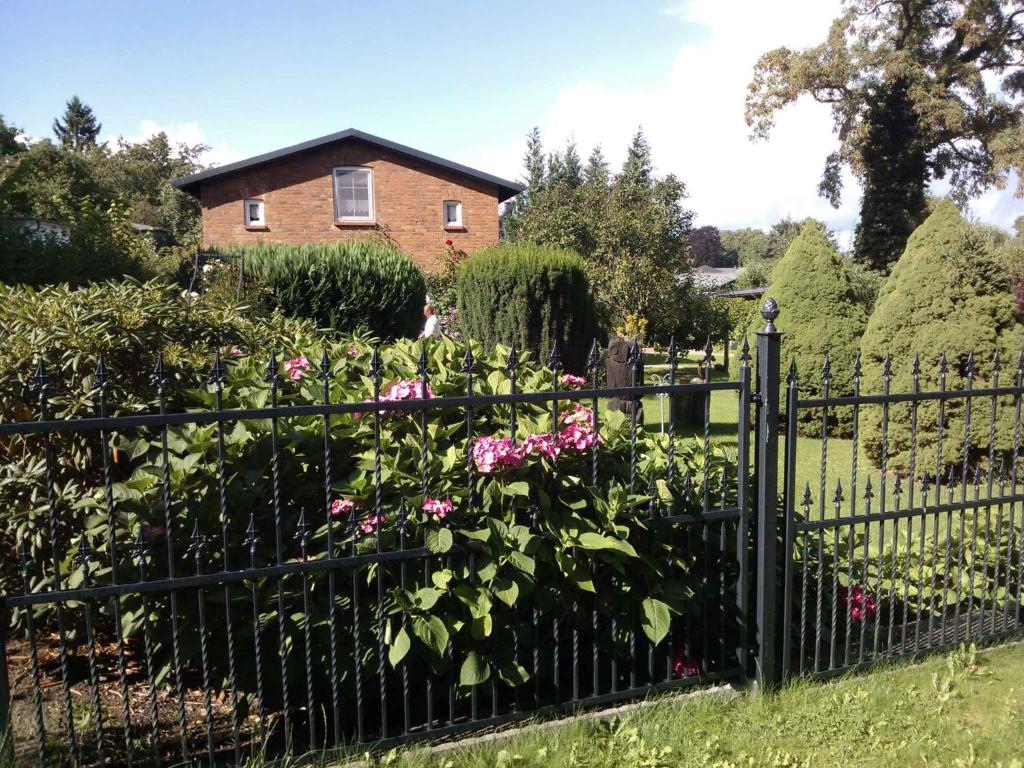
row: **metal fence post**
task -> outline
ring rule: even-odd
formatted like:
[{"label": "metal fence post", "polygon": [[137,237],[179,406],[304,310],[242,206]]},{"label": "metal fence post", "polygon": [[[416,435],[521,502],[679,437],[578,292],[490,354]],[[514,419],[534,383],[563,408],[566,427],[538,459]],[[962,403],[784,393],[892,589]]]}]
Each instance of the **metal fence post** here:
[{"label": "metal fence post", "polygon": [[756,439],[759,447],[756,470],[757,476],[757,511],[756,634],[758,647],[756,681],[761,689],[776,687],[780,681],[778,645],[779,630],[778,591],[778,447],[780,376],[780,335],[773,324],[780,310],[774,299],[768,298],[760,312],[767,324],[757,335],[757,372],[760,396]]}]

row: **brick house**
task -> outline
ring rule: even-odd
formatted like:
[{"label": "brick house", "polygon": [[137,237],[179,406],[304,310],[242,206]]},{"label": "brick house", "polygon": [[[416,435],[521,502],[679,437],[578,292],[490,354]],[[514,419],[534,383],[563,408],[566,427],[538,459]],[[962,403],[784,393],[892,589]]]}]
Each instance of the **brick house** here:
[{"label": "brick house", "polygon": [[353,129],[333,134],[171,181],[174,186],[196,197],[201,202],[204,245],[210,247],[261,242],[308,243],[367,237],[375,233],[384,233],[423,268],[433,268],[447,238],[468,252],[498,242],[499,204],[525,189],[522,185]]}]

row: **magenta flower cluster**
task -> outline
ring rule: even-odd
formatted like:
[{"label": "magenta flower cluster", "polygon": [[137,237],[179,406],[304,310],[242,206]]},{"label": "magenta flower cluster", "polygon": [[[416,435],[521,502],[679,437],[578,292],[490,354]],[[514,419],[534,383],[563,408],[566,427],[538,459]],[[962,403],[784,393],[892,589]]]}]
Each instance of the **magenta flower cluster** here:
[{"label": "magenta flower cluster", "polygon": [[586,451],[601,440],[600,435],[593,428],[594,419],[592,409],[577,403],[574,408],[561,414],[559,421],[563,426],[557,434],[539,433],[528,435],[522,444],[516,445],[509,437],[499,438],[491,436],[478,437],[473,446],[472,457],[478,470],[485,475],[520,467],[527,456],[536,455],[554,461],[564,452],[570,451],[581,452]]},{"label": "magenta flower cluster", "polygon": [[299,381],[305,376],[305,372],[312,367],[309,361],[304,355],[300,355],[285,362],[284,366],[284,370],[288,376],[292,381]]},{"label": "magenta flower cluster", "polygon": [[453,510],[453,503],[450,498],[442,499],[436,499],[426,496],[424,500],[422,509],[436,522],[440,522],[449,516]]},{"label": "magenta flower cluster", "polygon": [[583,377],[571,374],[564,374],[559,377],[559,382],[562,387],[568,389],[576,389],[584,387],[587,383],[585,378]]},{"label": "magenta flower cluster", "polygon": [[859,584],[855,584],[849,589],[841,585],[839,592],[840,599],[849,605],[849,618],[854,622],[869,621],[874,620],[877,610],[877,602],[874,596]]}]

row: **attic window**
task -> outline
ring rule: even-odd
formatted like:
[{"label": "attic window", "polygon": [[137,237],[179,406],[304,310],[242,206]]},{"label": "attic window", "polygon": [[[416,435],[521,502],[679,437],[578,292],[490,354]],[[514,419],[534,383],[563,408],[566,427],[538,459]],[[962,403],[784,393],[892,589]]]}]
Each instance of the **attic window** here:
[{"label": "attic window", "polygon": [[462,227],[462,209],[460,201],[449,200],[443,203],[444,226],[448,228],[455,228]]},{"label": "attic window", "polygon": [[342,222],[374,222],[373,187],[372,169],[360,167],[339,167],[333,169],[335,220]]},{"label": "attic window", "polygon": [[265,226],[264,200],[249,199],[244,201],[245,221],[245,226]]}]

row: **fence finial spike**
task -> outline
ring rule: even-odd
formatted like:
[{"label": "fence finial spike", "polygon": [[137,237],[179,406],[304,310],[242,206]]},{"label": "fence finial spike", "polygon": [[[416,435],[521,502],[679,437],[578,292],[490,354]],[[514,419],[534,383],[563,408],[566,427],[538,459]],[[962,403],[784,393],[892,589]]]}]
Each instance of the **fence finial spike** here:
[{"label": "fence finial spike", "polygon": [[805,513],[809,514],[809,510],[812,502],[811,491],[810,486],[808,481],[805,485],[805,487],[802,499],[802,505],[805,509]]},{"label": "fence finial spike", "polygon": [[992,369],[993,374],[998,374],[1001,370],[1001,365],[1000,352],[998,348],[996,348],[993,356]]},{"label": "fence finial spike", "polygon": [[678,348],[673,334],[670,338],[670,341],[667,350],[667,359],[670,364],[674,364],[677,360],[678,354]]},{"label": "fence finial spike", "polygon": [[841,479],[837,479],[836,486],[833,498],[833,503],[837,505],[841,504],[844,499],[842,483]]},{"label": "fence finial spike", "polygon": [[920,375],[920,358],[919,353],[915,352],[912,364],[912,376],[917,377]]},{"label": "fence finial spike", "polygon": [[510,375],[513,375],[517,368],[519,360],[516,342],[512,341],[506,363],[506,368]]},{"label": "fence finial spike", "polygon": [[750,359],[750,349],[748,337],[744,334],[742,343],[741,348],[740,357],[741,363],[748,363]]},{"label": "fence finial spike", "polygon": [[35,372],[33,376],[33,391],[37,392],[42,396],[49,391],[50,385],[50,377],[47,371],[42,357],[39,356]]},{"label": "fence finial spike", "polygon": [[21,538],[20,545],[20,553],[19,551],[21,569],[23,578],[27,580],[29,570],[31,570],[34,564],[31,554],[31,548],[29,542],[29,535],[27,534]]},{"label": "fence finial spike", "polygon": [[383,365],[379,345],[375,345],[372,352],[369,370],[369,374],[372,379],[379,384],[380,380],[383,376]]},{"label": "fence finial spike", "polygon": [[421,378],[425,378],[429,374],[427,348],[427,343],[425,339],[420,348],[420,352],[417,363],[417,373]]},{"label": "fence finial spike", "polygon": [[712,337],[709,335],[707,338],[706,343],[704,349],[705,356],[704,361],[706,365],[710,365],[713,360],[713,344]]},{"label": "fence finial spike", "polygon": [[883,370],[882,372],[883,380],[887,380],[891,379],[891,354],[887,352],[883,361]]},{"label": "fence finial spike", "polygon": [[150,376],[150,383],[156,389],[158,394],[162,394],[169,383],[169,379],[166,374],[164,360],[162,351],[158,351],[156,357],[154,368]]},{"label": "fence finial spike", "polygon": [[791,358],[791,362],[788,370],[787,379],[787,384],[794,385],[797,381],[797,365],[795,356]]},{"label": "fence finial spike", "polygon": [[872,499],[874,497],[874,493],[870,475],[867,477],[864,494],[864,498],[868,500]]},{"label": "fence finial spike", "polygon": [[467,344],[466,350],[462,362],[462,372],[468,374],[473,372],[475,361],[471,344]]},{"label": "fence finial spike", "polygon": [[1024,375],[1024,349],[1021,349],[1020,353],[1019,353],[1017,369],[1018,373]]},{"label": "fence finial spike", "polygon": [[821,370],[821,377],[822,381],[828,381],[831,377],[831,365],[829,352],[825,353]]},{"label": "fence finial spike", "polygon": [[105,364],[103,352],[98,355],[96,367],[94,371],[95,387],[102,395],[109,387],[109,372]]},{"label": "fence finial spike", "polygon": [[331,364],[327,348],[325,347],[322,354],[320,364],[320,369],[317,375],[319,379],[326,383],[333,375],[331,368]]},{"label": "fence finial spike", "polygon": [[966,365],[966,375],[968,379],[973,379],[976,371],[974,350],[971,350],[968,354]]},{"label": "fence finial spike", "polygon": [[974,469],[973,483],[976,487],[981,485],[982,481],[981,474],[980,465],[976,465]]},{"label": "fence finial spike", "polygon": [[862,356],[859,350],[854,360],[853,375],[854,380],[858,380],[861,378],[862,370]]},{"label": "fence finial spike", "polygon": [[277,386],[282,381],[278,374],[279,368],[275,352],[272,347],[268,349],[268,356],[267,373],[264,380],[270,383],[272,388]]},{"label": "fence finial spike", "polygon": [[198,517],[194,522],[193,530],[190,536],[190,544],[188,550],[197,560],[200,558],[205,545],[204,542],[204,538],[200,532]]},{"label": "fence finial spike", "polygon": [[215,386],[219,391],[226,380],[226,369],[224,366],[220,347],[216,346],[214,352],[214,362],[209,375],[209,382]]},{"label": "fence finial spike", "polygon": [[896,498],[898,499],[902,491],[902,479],[900,475],[897,475],[894,482],[893,491]]},{"label": "fence finial spike", "polygon": [[940,355],[939,362],[939,375],[945,375],[948,371],[948,360],[945,351],[942,351]]},{"label": "fence finial spike", "polygon": [[254,513],[250,513],[249,523],[246,529],[246,534],[243,540],[243,546],[247,547],[252,558],[255,558],[256,546],[259,540],[256,531],[255,520]]},{"label": "fence finial spike", "polygon": [[588,368],[592,373],[596,374],[600,366],[600,355],[598,342],[595,337],[592,342],[591,348],[588,361]]},{"label": "fence finial spike", "polygon": [[79,534],[78,541],[77,550],[73,558],[74,562],[82,567],[88,575],[91,559],[92,552],[84,531]]}]

